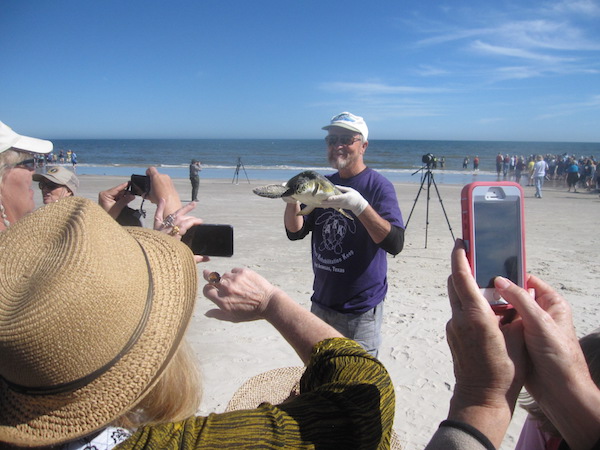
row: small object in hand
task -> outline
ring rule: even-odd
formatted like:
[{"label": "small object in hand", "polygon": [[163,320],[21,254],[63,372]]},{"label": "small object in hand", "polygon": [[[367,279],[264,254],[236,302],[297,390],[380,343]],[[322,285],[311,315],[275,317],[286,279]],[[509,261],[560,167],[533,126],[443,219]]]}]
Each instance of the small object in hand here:
[{"label": "small object in hand", "polygon": [[174,236],[179,234],[180,228],[176,225],[174,225],[169,233],[170,236]]},{"label": "small object in hand", "polygon": [[208,277],[208,282],[212,284],[216,284],[220,282],[221,278],[220,274],[217,272],[211,272]]}]

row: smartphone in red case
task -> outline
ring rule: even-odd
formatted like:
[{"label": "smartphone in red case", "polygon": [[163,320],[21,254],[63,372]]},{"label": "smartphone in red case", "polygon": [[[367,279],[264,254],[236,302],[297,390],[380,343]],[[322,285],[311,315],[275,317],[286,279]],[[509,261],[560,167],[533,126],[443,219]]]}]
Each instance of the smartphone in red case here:
[{"label": "smartphone in red case", "polygon": [[495,291],[493,281],[496,276],[508,278],[516,284],[526,289],[525,231],[524,218],[524,194],[521,186],[513,182],[474,182],[463,187],[461,194],[461,207],[463,238],[472,272],[481,291],[496,313],[500,314],[513,307]]}]

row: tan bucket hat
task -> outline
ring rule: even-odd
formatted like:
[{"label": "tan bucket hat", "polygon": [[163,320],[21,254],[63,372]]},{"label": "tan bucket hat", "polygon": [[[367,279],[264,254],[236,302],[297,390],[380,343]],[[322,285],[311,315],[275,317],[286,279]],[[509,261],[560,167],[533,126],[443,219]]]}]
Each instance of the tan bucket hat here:
[{"label": "tan bucket hat", "polygon": [[66,186],[70,190],[73,195],[76,195],[79,187],[79,181],[76,175],[69,170],[61,166],[52,166],[47,169],[46,173],[35,173],[32,177],[33,181],[37,181],[48,180],[59,185]]},{"label": "tan bucket hat", "polygon": [[0,415],[0,441],[25,446],[42,446],[68,441],[100,429],[133,408],[152,388],[179,345],[192,313],[197,291],[197,271],[190,249],[171,237],[148,229],[121,227],[96,204],[84,198],[70,197],[41,208],[17,222],[0,234]]}]

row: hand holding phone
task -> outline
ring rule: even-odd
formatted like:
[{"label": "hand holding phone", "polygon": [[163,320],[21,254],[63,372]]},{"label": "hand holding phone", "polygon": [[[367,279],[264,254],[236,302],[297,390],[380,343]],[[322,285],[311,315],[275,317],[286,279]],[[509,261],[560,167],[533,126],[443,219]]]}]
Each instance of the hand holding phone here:
[{"label": "hand holding phone", "polygon": [[181,241],[187,245],[195,255],[231,257],[233,254],[233,227],[230,225],[208,224],[191,226],[186,233],[182,236]]},{"label": "hand holding phone", "polygon": [[526,289],[524,212],[523,203],[523,190],[519,184],[511,182],[475,182],[465,186],[461,193],[461,205],[463,236],[471,269],[483,295],[497,313],[513,307],[495,291],[493,281],[496,276],[501,276],[509,279],[516,284]]}]

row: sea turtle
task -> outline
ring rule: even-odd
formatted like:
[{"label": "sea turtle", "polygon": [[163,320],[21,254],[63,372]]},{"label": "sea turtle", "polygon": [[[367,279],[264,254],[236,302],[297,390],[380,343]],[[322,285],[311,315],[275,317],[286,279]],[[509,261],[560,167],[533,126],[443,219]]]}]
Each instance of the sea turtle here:
[{"label": "sea turtle", "polygon": [[[318,207],[324,208],[322,201],[334,195],[344,194],[330,182],[327,178],[315,171],[309,170],[300,173],[291,178],[285,185],[279,185],[273,184],[254,188],[253,192],[261,197],[272,198],[291,197],[307,206],[298,213],[298,215],[307,215]],[[336,209],[343,215],[353,220],[354,219],[342,209]]]}]

